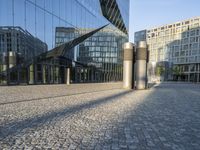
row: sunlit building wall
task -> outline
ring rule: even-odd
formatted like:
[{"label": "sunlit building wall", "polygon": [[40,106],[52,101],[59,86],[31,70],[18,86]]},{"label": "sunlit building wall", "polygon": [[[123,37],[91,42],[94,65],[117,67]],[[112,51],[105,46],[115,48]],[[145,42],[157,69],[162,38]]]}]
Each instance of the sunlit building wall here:
[{"label": "sunlit building wall", "polygon": [[[150,54],[150,67],[157,65],[155,64],[160,64],[160,66],[164,66],[165,74],[167,71],[167,75],[166,79],[170,79],[188,81],[199,81],[200,61],[200,17],[196,17],[190,19],[158,27],[146,30],[146,40],[149,46]],[[142,31],[135,34],[136,41],[137,37]]]}]

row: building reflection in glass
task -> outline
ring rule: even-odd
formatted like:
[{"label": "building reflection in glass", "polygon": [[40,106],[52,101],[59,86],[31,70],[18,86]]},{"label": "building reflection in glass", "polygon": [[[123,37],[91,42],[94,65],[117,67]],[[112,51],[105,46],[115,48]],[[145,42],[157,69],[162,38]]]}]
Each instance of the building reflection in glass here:
[{"label": "building reflection in glass", "polygon": [[[128,22],[129,0],[109,0],[105,1],[99,0],[50,0],[0,0],[0,11],[1,9],[0,21],[0,84],[22,84],[20,83],[30,84],[65,83],[65,71],[66,67],[72,67],[72,82],[98,82],[117,81],[122,80],[122,44],[126,41],[128,36],[125,30],[128,31]],[[71,40],[107,24],[111,24],[95,34],[70,50],[68,52],[65,57],[54,58],[49,60],[44,60],[41,62],[35,62],[25,67],[20,66],[21,63],[32,59],[45,51],[53,49],[63,43]],[[101,8],[103,6],[109,6],[108,4],[111,4],[107,10]],[[108,14],[108,18],[102,15],[102,11]],[[63,32],[57,32],[63,28]],[[8,69],[15,67],[15,69]]]}]

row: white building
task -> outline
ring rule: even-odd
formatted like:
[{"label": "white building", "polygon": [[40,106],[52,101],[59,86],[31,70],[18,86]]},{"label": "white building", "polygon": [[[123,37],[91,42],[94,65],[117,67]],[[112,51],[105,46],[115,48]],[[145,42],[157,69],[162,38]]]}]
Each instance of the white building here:
[{"label": "white building", "polygon": [[[190,19],[154,28],[140,31],[135,33],[135,42],[142,40],[146,40],[148,44],[150,53],[149,60],[150,60],[149,67],[149,76],[151,77],[160,74],[166,80],[171,80],[169,79],[187,81],[200,82],[200,17],[196,17]],[[145,32],[146,36],[142,36]]]}]

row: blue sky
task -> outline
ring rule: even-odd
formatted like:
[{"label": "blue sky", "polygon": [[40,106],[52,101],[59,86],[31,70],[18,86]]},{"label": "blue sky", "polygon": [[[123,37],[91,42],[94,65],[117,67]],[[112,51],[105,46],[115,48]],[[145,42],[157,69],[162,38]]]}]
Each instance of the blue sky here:
[{"label": "blue sky", "polygon": [[192,17],[199,16],[200,16],[200,0],[130,0],[130,24],[129,28],[130,32],[130,36],[129,38],[132,43],[134,40],[134,32],[137,31],[145,29],[149,29],[149,28],[167,24],[187,19]]}]

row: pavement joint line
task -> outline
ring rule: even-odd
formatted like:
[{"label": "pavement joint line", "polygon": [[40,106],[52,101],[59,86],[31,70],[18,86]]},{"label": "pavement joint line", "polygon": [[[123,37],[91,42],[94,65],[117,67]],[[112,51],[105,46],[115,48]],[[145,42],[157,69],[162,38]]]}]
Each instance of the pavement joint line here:
[{"label": "pavement joint line", "polygon": [[13,104],[18,103],[28,102],[35,101],[43,100],[47,99],[56,98],[66,97],[70,96],[79,95],[91,93],[96,93],[106,91],[117,90],[121,90],[119,89],[123,90],[123,88],[112,88],[114,89],[99,90],[86,92],[76,93],[71,94],[61,95],[49,97],[35,98],[33,99],[23,100],[10,102],[0,103],[0,106],[5,105]]}]

